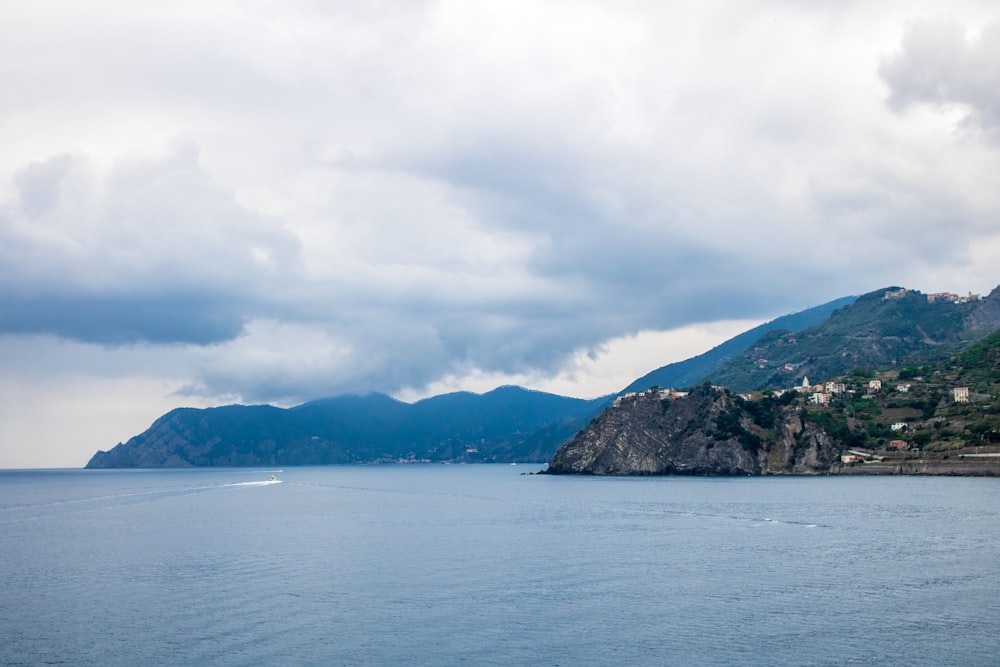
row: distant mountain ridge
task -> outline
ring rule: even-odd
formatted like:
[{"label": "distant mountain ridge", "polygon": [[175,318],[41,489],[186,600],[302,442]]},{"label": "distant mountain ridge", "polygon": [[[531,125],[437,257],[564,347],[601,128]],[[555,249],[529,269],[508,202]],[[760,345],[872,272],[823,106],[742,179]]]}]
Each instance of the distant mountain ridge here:
[{"label": "distant mountain ridge", "polygon": [[179,408],[167,413],[141,434],[105,452],[97,452],[86,466],[92,468],[209,466],[308,465],[386,461],[540,461],[555,450],[548,441],[533,436],[539,429],[552,429],[600,411],[609,398],[583,400],[512,387],[502,387],[482,395],[463,392],[440,395],[410,405],[381,394],[336,397],[314,401],[288,409],[264,405],[251,406],[235,405],[207,409]]}]

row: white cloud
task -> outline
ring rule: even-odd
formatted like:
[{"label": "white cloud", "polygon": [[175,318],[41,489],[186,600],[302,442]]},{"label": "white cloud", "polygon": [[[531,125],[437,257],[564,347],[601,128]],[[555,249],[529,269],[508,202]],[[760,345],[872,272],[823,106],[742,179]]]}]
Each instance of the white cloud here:
[{"label": "white cloud", "polygon": [[956,107],[962,111],[967,122],[983,129],[997,139],[1000,128],[1000,88],[996,85],[1000,77],[1000,19],[987,24],[972,33],[956,18],[917,18],[907,24],[901,50],[882,61],[880,72],[891,88],[890,103],[896,109],[903,110],[913,105],[928,104],[944,107]]},{"label": "white cloud", "polygon": [[66,154],[28,164],[15,175],[16,195],[0,212],[0,258],[6,270],[0,275],[4,312],[0,317],[0,326],[7,332],[54,333],[77,340],[116,341],[204,342],[234,336],[253,312],[267,309],[274,292],[289,284],[298,270],[299,241],[277,222],[244,209],[200,169],[195,148],[182,147],[162,159],[122,161],[108,174],[97,173],[86,161]]}]

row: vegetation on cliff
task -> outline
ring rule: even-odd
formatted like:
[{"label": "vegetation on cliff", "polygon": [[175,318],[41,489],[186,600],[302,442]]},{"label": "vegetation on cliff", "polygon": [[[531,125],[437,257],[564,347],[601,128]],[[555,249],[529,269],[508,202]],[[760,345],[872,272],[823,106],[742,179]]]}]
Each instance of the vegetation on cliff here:
[{"label": "vegetation on cliff", "polygon": [[838,435],[839,439],[850,445],[875,450],[892,450],[910,452],[953,452],[959,455],[969,455],[971,448],[1000,444],[1000,331],[991,334],[945,362],[906,367],[837,379],[845,385],[846,391],[829,395],[828,404],[808,406],[807,415]]}]

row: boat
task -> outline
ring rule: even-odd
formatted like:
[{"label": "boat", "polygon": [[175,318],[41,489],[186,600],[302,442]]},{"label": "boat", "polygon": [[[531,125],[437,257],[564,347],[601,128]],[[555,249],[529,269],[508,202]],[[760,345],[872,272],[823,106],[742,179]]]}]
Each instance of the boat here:
[{"label": "boat", "polygon": [[267,480],[268,481],[277,481],[275,476],[274,475],[270,475]]}]

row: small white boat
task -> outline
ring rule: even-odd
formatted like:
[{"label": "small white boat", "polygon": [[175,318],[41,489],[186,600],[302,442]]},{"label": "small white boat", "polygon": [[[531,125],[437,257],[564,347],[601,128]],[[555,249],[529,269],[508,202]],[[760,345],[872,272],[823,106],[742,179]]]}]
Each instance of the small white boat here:
[{"label": "small white boat", "polygon": [[277,481],[275,476],[274,475],[270,475],[267,480],[268,481]]}]

